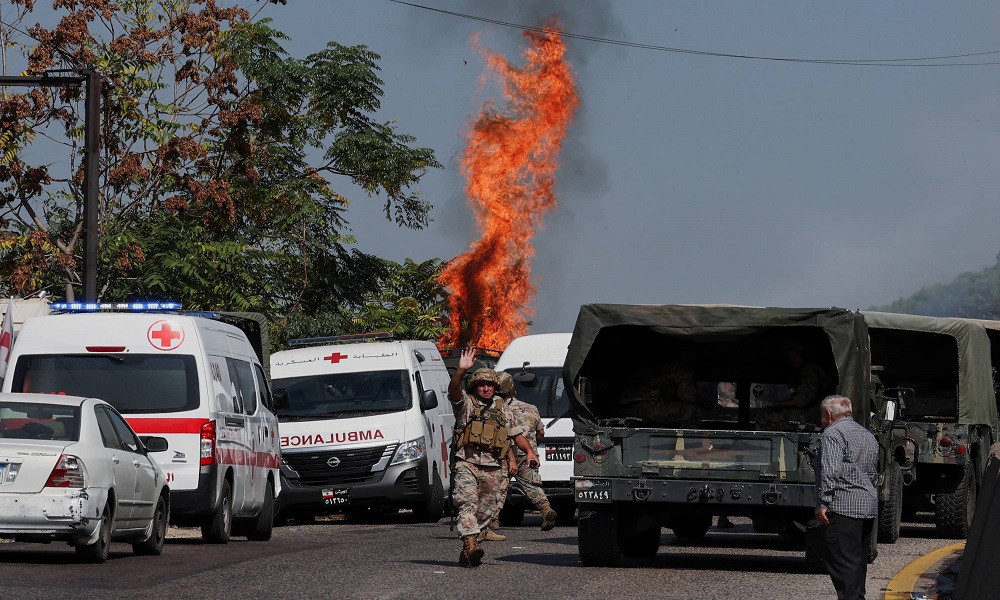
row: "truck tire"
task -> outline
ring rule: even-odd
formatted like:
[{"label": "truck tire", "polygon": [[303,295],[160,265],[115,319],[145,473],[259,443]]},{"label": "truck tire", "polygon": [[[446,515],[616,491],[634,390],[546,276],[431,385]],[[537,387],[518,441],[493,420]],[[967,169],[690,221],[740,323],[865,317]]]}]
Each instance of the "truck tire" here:
[{"label": "truck tire", "polygon": [[694,542],[702,539],[710,528],[712,521],[712,516],[695,516],[688,519],[683,522],[671,524],[671,528],[675,536],[686,542]]},{"label": "truck tire", "polygon": [[623,536],[621,540],[621,547],[623,556],[635,558],[649,558],[656,555],[660,546],[661,528],[657,526],[630,536]]},{"label": "truck tire", "polygon": [[807,572],[812,573],[823,574],[827,573],[827,569],[825,561],[823,557],[823,550],[825,543],[823,537],[823,530],[816,520],[810,520],[805,531],[805,560]]},{"label": "truck tire", "polygon": [[899,537],[903,506],[903,486],[901,465],[893,461],[889,467],[887,475],[888,499],[879,503],[878,514],[877,541],[883,543],[895,543]]},{"label": "truck tire", "polygon": [[509,506],[504,506],[499,513],[499,524],[505,527],[513,527],[520,526],[523,522],[525,514],[525,510],[523,507]]},{"label": "truck tire", "polygon": [[613,567],[619,564],[623,554],[619,538],[617,509],[613,506],[589,505],[580,505],[578,524],[578,546],[581,562],[586,567]]},{"label": "truck tire", "polygon": [[939,482],[937,491],[935,495],[935,522],[937,535],[942,538],[955,538],[962,539],[967,538],[973,520],[977,498],[976,480],[970,460],[961,472],[947,475]]}]

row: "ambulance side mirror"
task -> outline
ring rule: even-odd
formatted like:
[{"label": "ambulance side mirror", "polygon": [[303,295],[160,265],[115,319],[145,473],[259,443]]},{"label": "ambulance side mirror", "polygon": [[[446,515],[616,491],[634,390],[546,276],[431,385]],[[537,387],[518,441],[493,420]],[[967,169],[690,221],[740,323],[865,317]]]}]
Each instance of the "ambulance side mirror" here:
[{"label": "ambulance side mirror", "polygon": [[432,388],[431,390],[425,390],[420,393],[419,399],[420,407],[423,412],[437,408],[439,403],[435,392]]},{"label": "ambulance side mirror", "polygon": [[279,411],[288,410],[290,406],[289,394],[286,388],[279,388],[274,390],[273,391],[273,405],[275,411]]},{"label": "ambulance side mirror", "polygon": [[148,452],[162,452],[168,450],[168,442],[164,437],[154,436],[141,436],[140,439]]}]

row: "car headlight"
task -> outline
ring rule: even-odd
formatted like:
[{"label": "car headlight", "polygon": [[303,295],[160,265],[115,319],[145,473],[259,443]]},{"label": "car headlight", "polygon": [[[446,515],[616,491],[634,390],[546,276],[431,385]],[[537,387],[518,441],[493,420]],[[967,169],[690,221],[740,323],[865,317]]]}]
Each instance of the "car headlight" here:
[{"label": "car headlight", "polygon": [[426,457],[426,449],[425,438],[422,436],[416,439],[402,443],[396,451],[390,464],[392,465],[420,460]]}]

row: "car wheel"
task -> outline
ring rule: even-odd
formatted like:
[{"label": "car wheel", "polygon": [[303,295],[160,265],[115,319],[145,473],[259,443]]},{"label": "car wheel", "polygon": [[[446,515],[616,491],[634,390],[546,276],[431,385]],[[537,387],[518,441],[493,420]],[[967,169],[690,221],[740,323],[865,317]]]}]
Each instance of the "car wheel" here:
[{"label": "car wheel", "polygon": [[165,543],[167,528],[168,516],[166,499],[161,495],[158,499],[152,520],[149,536],[144,540],[140,542],[132,544],[133,552],[138,555],[157,555],[161,554]]},{"label": "car wheel", "polygon": [[274,497],[272,484],[268,481],[265,492],[264,501],[259,516],[254,520],[248,523],[246,530],[247,538],[252,541],[267,541],[272,537],[274,518]]},{"label": "car wheel", "polygon": [[113,510],[110,501],[104,508],[101,515],[99,528],[99,532],[96,543],[90,544],[75,545],[75,550],[79,558],[85,562],[94,563],[104,563],[109,558],[113,517]]},{"label": "car wheel", "polygon": [[523,522],[525,514],[525,509],[522,507],[505,507],[501,508],[498,517],[499,524],[505,527],[513,527],[520,526]]},{"label": "car wheel", "polygon": [[230,539],[232,527],[232,494],[230,485],[228,480],[224,480],[219,505],[215,513],[209,522],[202,526],[202,537],[204,541],[208,543],[223,544],[227,543]]},{"label": "car wheel", "polygon": [[900,535],[900,526],[903,510],[903,483],[901,466],[894,462],[889,465],[887,480],[888,498],[879,505],[877,525],[877,533],[878,541],[884,543],[895,543]]}]

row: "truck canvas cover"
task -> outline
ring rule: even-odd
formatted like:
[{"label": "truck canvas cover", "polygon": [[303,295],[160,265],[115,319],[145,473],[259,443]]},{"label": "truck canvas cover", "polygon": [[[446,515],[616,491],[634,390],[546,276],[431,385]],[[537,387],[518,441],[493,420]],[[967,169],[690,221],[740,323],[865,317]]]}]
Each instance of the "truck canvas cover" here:
[{"label": "truck canvas cover", "polygon": [[[615,388],[646,359],[660,357],[682,345],[699,347],[701,364],[725,366],[730,377],[736,368],[751,377],[768,370],[781,360],[766,356],[747,345],[753,339],[759,348],[778,349],[779,340],[788,335],[811,336],[816,347],[830,353],[828,357],[836,367],[836,392],[853,399],[855,419],[867,427],[869,415],[867,394],[870,376],[867,327],[860,313],[838,308],[785,308],[714,305],[646,305],[590,304],[581,307],[567,354],[563,374],[574,414],[574,427],[578,434],[592,428],[602,418],[614,416]],[[585,378],[590,387],[577,386]]]},{"label": "truck canvas cover", "polygon": [[[912,331],[944,335],[954,339],[958,356],[958,424],[996,424],[998,416],[994,395],[992,367],[989,360],[983,359],[990,356],[991,347],[989,338],[982,324],[971,320],[864,311],[863,315],[873,339],[878,337],[880,330]],[[919,356],[907,357],[908,363],[919,365]],[[892,365],[883,365],[888,376],[893,375]],[[880,357],[876,355],[873,359],[879,365]]]}]

